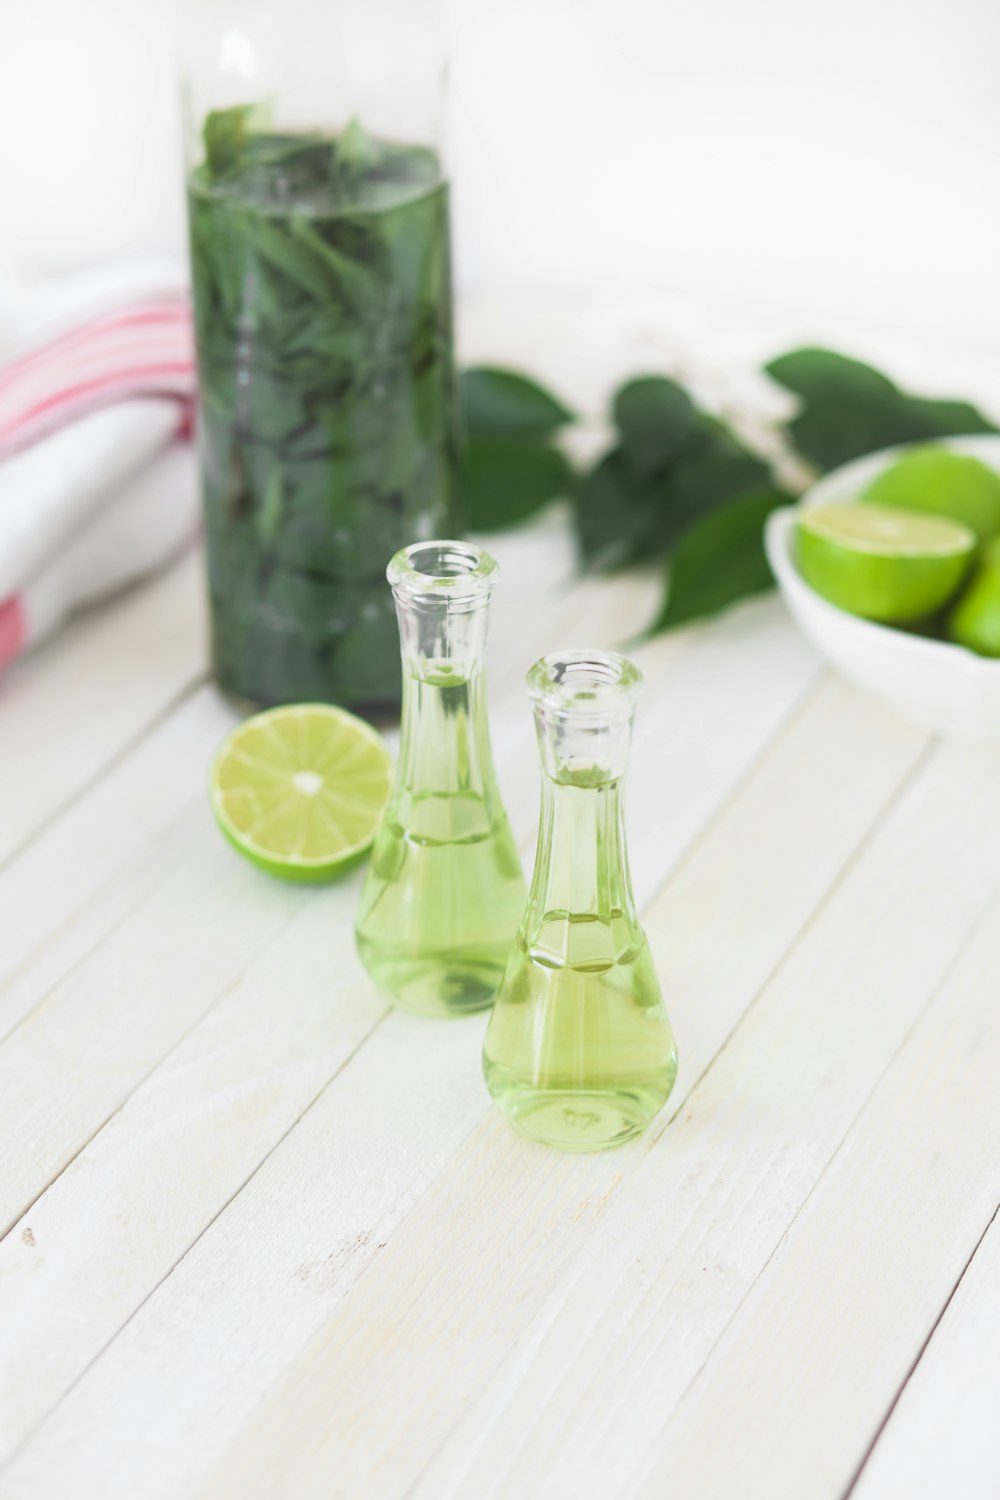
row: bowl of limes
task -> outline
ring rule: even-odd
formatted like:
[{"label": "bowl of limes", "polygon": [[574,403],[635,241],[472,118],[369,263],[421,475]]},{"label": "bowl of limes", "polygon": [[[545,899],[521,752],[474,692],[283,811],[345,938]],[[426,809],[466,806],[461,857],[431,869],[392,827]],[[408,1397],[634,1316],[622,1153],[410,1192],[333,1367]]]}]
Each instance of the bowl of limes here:
[{"label": "bowl of limes", "polygon": [[875,694],[919,728],[972,742],[1000,742],[1000,436],[979,436],[900,446],[867,456],[828,474],[805,494],[799,504],[772,513],[765,536],[768,558],[782,594],[795,619],[828,659],[858,685]]}]

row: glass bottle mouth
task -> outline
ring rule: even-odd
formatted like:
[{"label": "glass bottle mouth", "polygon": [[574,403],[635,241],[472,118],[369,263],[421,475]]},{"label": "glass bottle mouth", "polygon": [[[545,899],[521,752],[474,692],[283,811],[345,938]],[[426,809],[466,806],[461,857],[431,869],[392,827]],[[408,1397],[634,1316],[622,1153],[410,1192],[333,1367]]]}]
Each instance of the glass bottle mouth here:
[{"label": "glass bottle mouth", "polygon": [[468,542],[453,540],[434,540],[411,544],[395,554],[388,565],[386,575],[395,596],[403,601],[435,603],[444,607],[468,608],[490,601],[500,569],[494,558],[482,549]]},{"label": "glass bottle mouth", "polygon": [[599,650],[553,651],[534,664],[527,676],[528,693],[538,706],[561,718],[572,718],[575,722],[593,724],[631,716],[643,682],[642,674],[634,663],[619,653]]}]

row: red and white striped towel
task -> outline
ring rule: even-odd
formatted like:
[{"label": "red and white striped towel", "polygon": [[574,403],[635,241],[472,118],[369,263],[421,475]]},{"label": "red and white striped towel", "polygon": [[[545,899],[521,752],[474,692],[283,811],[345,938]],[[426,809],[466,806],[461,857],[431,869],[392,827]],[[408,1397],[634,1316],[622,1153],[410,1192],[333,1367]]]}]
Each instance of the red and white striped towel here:
[{"label": "red and white striped towel", "polygon": [[189,300],[179,289],[106,311],[0,365],[0,459],[6,458],[93,410],[136,396],[165,396],[189,403],[194,391],[195,367]]},{"label": "red and white striped towel", "polygon": [[0,666],[53,632],[72,611],[158,567],[195,533],[197,505],[193,457],[184,439],[190,434],[195,384],[195,366],[188,297],[181,287],[140,291],[132,286],[126,296],[78,318],[74,325],[26,346],[0,366]]}]

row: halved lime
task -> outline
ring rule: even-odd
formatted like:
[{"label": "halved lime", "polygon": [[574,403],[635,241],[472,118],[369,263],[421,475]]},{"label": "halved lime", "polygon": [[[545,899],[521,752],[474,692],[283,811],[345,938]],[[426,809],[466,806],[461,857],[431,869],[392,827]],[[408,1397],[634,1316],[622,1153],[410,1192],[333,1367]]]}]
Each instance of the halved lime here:
[{"label": "halved lime", "polygon": [[301,883],[331,880],[348,869],[369,849],[392,782],[391,758],[384,740],[370,726],[346,711],[325,704],[296,704],[269,709],[244,721],[225,740],[214,763],[211,780],[211,803],[218,824],[234,847],[257,866],[280,877]]},{"label": "halved lime", "polygon": [[890,624],[913,623],[935,613],[955,595],[965,576],[976,546],[976,537],[968,527],[942,517],[919,514],[898,508],[842,503],[803,508],[797,523],[797,557],[800,574],[824,599],[856,615]]},{"label": "halved lime", "polygon": [[1000,475],[977,458],[932,445],[925,445],[913,449],[877,476],[861,497],[864,501],[944,516],[968,526],[982,543],[1000,533]]}]

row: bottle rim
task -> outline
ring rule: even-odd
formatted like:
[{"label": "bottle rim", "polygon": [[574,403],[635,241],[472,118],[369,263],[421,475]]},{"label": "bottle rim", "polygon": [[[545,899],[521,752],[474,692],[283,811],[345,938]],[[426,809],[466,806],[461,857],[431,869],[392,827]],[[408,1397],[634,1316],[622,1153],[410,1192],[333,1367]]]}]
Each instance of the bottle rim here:
[{"label": "bottle rim", "polygon": [[446,605],[453,602],[466,604],[491,597],[499,572],[499,566],[491,555],[472,543],[450,539],[414,542],[394,554],[387,567],[386,577],[395,595],[411,600],[438,601]]},{"label": "bottle rim", "polygon": [[643,684],[642,672],[630,659],[616,652],[597,649],[575,649],[550,652],[534,664],[526,678],[528,693],[536,704],[563,716],[591,720],[632,711]]}]

